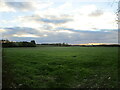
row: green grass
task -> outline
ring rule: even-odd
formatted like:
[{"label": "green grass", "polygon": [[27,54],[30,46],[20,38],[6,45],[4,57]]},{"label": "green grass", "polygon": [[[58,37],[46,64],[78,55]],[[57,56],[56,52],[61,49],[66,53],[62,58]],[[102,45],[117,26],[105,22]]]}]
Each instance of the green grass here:
[{"label": "green grass", "polygon": [[115,88],[117,87],[117,72],[118,52],[118,48],[116,47],[36,47],[34,48],[4,48],[3,51],[3,71],[3,76],[5,80],[3,83],[3,87],[24,88],[61,88],[59,87],[66,88]]}]

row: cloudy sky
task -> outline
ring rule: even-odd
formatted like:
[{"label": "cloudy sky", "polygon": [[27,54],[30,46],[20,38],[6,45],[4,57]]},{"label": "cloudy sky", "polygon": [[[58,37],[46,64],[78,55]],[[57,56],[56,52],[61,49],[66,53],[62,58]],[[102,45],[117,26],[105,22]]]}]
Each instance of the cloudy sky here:
[{"label": "cloudy sky", "polygon": [[1,38],[6,39],[8,39],[14,41],[25,41],[36,40],[37,43],[61,43],[63,42],[72,44],[93,43],[117,43],[118,41],[118,28],[117,21],[116,23],[117,18],[116,14],[118,6],[117,0],[1,0],[0,5],[0,33],[3,33],[2,34]]}]

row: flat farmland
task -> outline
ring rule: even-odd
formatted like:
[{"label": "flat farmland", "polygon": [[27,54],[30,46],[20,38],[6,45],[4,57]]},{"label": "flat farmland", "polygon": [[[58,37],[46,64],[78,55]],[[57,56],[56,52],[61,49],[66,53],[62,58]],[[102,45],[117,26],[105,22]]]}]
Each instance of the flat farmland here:
[{"label": "flat farmland", "polygon": [[32,48],[3,48],[3,88],[5,87],[18,88],[115,88],[117,87],[118,71],[118,47],[34,47]]}]

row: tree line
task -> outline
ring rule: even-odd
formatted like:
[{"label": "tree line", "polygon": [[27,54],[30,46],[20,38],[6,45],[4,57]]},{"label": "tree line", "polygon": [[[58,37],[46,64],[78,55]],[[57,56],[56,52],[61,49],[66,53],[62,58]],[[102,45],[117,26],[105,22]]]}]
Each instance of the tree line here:
[{"label": "tree line", "polygon": [[35,40],[31,40],[31,42],[23,41],[19,42],[15,42],[7,40],[0,40],[1,44],[2,42],[2,47],[36,47],[38,45],[42,46],[40,45],[51,46],[71,46],[69,44],[65,43],[51,43],[53,44],[48,43],[36,44]]},{"label": "tree line", "polygon": [[53,44],[48,43],[45,43],[41,44],[38,45],[43,45],[56,46],[71,46],[67,43],[51,43]]},{"label": "tree line", "polygon": [[31,40],[31,42],[23,41],[19,42],[15,42],[7,40],[1,40],[0,42],[2,43],[2,47],[36,47],[36,45],[35,40]]}]

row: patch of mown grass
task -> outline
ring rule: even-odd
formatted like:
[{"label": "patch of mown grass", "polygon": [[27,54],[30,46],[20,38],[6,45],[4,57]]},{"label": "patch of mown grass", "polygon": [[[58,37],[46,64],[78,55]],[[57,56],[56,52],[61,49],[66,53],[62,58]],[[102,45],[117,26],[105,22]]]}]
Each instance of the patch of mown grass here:
[{"label": "patch of mown grass", "polygon": [[[4,67],[2,68],[6,71],[4,72],[12,72],[11,74],[15,75],[14,76],[14,81],[15,87],[20,88],[70,88],[99,88],[113,88],[117,87],[117,63],[118,55],[117,48],[115,47],[37,47],[35,48],[5,48],[3,49],[4,53],[4,60],[9,63],[10,67]],[[4,84],[4,86],[8,86],[8,84]],[[8,77],[5,74],[4,77]]]}]

